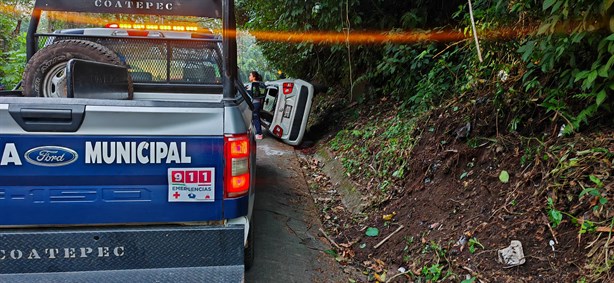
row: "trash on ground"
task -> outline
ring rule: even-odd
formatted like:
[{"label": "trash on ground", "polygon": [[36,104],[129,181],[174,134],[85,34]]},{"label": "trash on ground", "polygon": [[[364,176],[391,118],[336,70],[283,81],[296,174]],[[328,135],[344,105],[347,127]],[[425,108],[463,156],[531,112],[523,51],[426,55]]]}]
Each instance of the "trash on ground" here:
[{"label": "trash on ground", "polygon": [[521,242],[514,239],[508,247],[498,251],[498,261],[509,266],[513,266],[520,265],[524,264],[526,260],[525,259]]}]

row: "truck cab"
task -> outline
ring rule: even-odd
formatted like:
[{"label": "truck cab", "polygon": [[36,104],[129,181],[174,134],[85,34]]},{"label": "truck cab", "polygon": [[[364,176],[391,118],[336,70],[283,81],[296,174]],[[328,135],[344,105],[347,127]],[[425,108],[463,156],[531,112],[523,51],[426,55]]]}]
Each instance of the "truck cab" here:
[{"label": "truck cab", "polygon": [[[256,151],[251,116],[252,102],[237,78],[234,9],[233,1],[204,0],[93,1],[77,0],[36,0],[27,39],[28,61],[20,90],[0,93],[0,214],[0,282],[163,282],[242,281],[245,268],[253,263],[252,213],[255,194],[255,173]],[[223,24],[218,34],[198,24],[203,17]],[[41,18],[62,21],[47,25],[61,27],[55,30],[42,30]],[[194,26],[171,21],[171,18],[195,18]]]}]

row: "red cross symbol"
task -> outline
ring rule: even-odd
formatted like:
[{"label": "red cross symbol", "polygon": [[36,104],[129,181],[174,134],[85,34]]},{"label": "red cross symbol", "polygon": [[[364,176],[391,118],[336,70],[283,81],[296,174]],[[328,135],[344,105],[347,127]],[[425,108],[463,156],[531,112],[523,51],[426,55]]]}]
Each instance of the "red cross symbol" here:
[{"label": "red cross symbol", "polygon": [[172,195],[176,198],[174,199],[179,199],[177,198],[181,195],[177,192],[176,192]]}]

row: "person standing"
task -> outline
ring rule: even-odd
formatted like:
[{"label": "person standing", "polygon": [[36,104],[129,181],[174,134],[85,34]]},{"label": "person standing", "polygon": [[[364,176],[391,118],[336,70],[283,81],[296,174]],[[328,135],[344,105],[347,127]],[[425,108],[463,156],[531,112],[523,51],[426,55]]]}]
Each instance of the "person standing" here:
[{"label": "person standing", "polygon": [[[261,108],[262,102],[261,91],[263,90],[257,89],[251,89],[252,101],[254,108],[252,112],[252,121],[254,128],[255,126],[256,138],[257,140],[261,140],[263,137],[262,133],[260,117],[259,113]],[[251,71],[249,75],[250,88],[253,88],[253,83],[262,81],[262,76],[256,71]]]}]

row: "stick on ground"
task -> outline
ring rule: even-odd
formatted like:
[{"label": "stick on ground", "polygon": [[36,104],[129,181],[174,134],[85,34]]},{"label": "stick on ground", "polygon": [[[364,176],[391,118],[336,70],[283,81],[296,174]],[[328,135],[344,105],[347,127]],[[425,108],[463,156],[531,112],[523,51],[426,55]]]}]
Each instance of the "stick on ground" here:
[{"label": "stick on ground", "polygon": [[397,229],[381,241],[373,247],[376,249],[389,239],[395,234],[401,230],[403,227],[404,229],[404,225],[400,225]]},{"label": "stick on ground", "polygon": [[319,228],[319,230],[329,242],[339,250],[341,250],[340,246],[332,239],[331,239],[325,231],[321,228]]}]

